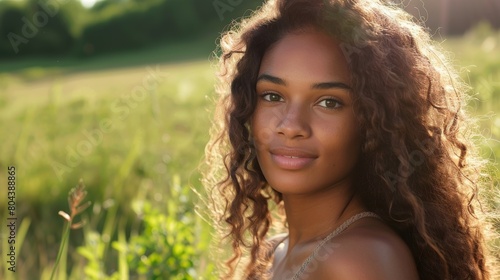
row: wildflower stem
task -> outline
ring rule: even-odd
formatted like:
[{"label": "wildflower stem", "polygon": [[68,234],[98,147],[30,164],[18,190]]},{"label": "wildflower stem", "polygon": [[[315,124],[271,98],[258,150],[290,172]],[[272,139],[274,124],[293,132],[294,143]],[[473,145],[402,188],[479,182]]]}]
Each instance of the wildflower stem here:
[{"label": "wildflower stem", "polygon": [[59,249],[57,257],[53,268],[52,271],[50,279],[53,280],[54,278],[55,272],[56,272],[62,255],[64,251],[64,248],[66,244],[70,233],[71,223],[69,220],[64,229],[62,238]]},{"label": "wildflower stem", "polygon": [[[73,223],[75,217],[86,209],[90,204],[90,202],[82,203],[85,198],[87,194],[84,184],[81,178],[79,184],[74,188],[70,190],[68,197],[68,202],[70,210],[70,214],[63,211],[60,211],[57,213],[67,221],[64,228],[62,238],[57,256],[51,275],[50,279],[53,280],[55,274],[57,270],[62,256],[65,254],[65,261],[67,257],[67,252],[65,251],[65,247],[68,242],[71,228],[72,229],[82,228],[84,221]],[[66,266],[66,262],[63,262],[64,270],[65,270]],[[66,271],[64,271],[59,275],[65,275]]]}]

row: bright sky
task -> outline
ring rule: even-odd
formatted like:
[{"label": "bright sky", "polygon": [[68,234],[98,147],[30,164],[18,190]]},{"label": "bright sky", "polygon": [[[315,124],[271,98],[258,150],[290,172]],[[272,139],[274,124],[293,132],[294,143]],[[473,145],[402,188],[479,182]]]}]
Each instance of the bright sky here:
[{"label": "bright sky", "polygon": [[89,8],[93,6],[97,1],[98,0],[80,0],[83,6],[87,8]]}]

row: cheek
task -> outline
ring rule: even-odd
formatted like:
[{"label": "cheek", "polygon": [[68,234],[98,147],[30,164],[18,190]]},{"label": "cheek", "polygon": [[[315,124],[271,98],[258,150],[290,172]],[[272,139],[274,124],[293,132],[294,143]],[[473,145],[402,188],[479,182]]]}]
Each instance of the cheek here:
[{"label": "cheek", "polygon": [[272,129],[273,124],[270,118],[271,114],[270,115],[270,110],[262,110],[257,107],[251,119],[250,127],[252,136],[255,142],[256,147],[268,144],[271,140],[273,130]]},{"label": "cheek", "polygon": [[341,122],[335,122],[326,124],[322,124],[318,130],[322,132],[320,137],[322,140],[324,147],[327,147],[329,154],[337,155],[343,158],[344,161],[347,158],[356,160],[361,150],[359,129],[356,121],[350,120],[351,119]]}]

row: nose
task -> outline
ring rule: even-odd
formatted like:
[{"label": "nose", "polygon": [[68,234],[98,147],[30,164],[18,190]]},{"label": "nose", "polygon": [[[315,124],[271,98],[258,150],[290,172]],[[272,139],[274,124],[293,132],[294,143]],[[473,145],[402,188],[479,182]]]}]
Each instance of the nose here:
[{"label": "nose", "polygon": [[289,105],[282,113],[277,124],[276,130],[278,134],[283,136],[289,139],[302,138],[306,138],[311,135],[310,118],[307,106],[293,105]]}]

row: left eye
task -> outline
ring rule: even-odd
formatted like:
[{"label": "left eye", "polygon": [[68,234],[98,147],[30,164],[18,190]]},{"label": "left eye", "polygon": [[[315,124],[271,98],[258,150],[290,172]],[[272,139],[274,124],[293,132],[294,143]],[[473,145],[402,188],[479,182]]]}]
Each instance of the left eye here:
[{"label": "left eye", "polygon": [[319,106],[331,109],[337,108],[341,106],[342,104],[340,102],[336,100],[331,98],[328,98],[323,100],[318,103]]},{"label": "left eye", "polygon": [[266,93],[262,95],[262,98],[267,101],[272,102],[278,102],[282,101],[282,97],[279,95],[275,93]]}]

